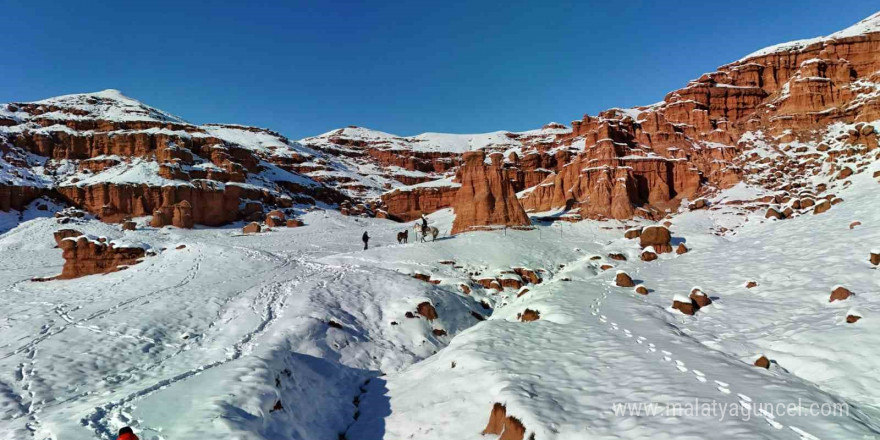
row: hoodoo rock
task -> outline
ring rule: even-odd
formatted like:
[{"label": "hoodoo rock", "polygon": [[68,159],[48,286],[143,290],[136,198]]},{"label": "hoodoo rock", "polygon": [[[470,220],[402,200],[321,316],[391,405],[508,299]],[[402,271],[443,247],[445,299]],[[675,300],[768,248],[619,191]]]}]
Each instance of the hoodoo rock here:
[{"label": "hoodoo rock", "polygon": [[459,172],[461,186],[456,194],[454,205],[455,217],[451,233],[454,234],[482,227],[494,225],[515,226],[527,226],[531,223],[518,199],[510,182],[511,174],[499,163],[486,164],[484,151],[470,151],[463,155],[464,163]]},{"label": "hoodoo rock", "polygon": [[63,238],[59,246],[63,251],[62,255],[65,260],[62,272],[56,279],[71,279],[93,274],[106,273],[117,271],[120,267],[136,264],[140,258],[145,257],[145,249],[141,247],[117,246],[112,243],[103,242],[84,236]]},{"label": "hoodoo rock", "polygon": [[635,285],[633,279],[626,273],[622,271],[618,271],[616,275],[615,282],[617,286],[622,287],[634,287]]},{"label": "hoodoo rock", "polygon": [[674,251],[671,245],[671,233],[665,226],[648,226],[643,229],[639,238],[641,247],[645,248],[650,246],[654,248],[654,252],[658,254],[665,253]]},{"label": "hoodoo rock", "polygon": [[428,302],[423,302],[417,305],[417,313],[422,316],[426,318],[428,321],[432,321],[438,318],[436,310],[432,304]]},{"label": "hoodoo rock", "polygon": [[840,301],[848,299],[852,295],[851,291],[841,286],[836,286],[832,291],[829,302]]},{"label": "hoodoo rock", "polygon": [[767,357],[762,355],[754,362],[754,366],[756,366],[762,368],[769,369],[770,365],[770,361]]},{"label": "hoodoo rock", "polygon": [[173,206],[172,221],[172,225],[177,227],[190,229],[194,227],[194,222],[191,205],[188,201],[184,200]]}]

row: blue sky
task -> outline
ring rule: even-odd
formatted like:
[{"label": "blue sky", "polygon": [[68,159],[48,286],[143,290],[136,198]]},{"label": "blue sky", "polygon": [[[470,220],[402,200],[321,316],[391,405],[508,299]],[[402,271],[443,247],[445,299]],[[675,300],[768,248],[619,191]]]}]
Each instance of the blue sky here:
[{"label": "blue sky", "polygon": [[35,100],[57,95],[115,88],[132,97],[197,123],[216,122],[247,124],[271,128],[297,139],[351,124],[407,135],[428,131],[465,133],[536,128],[550,121],[566,122],[612,107],[625,107],[654,103],[689,80],[762,47],[779,42],[828,34],[850,25],[875,12],[877,5],[866,1],[836,1],[713,2],[709,1],[497,2],[482,1],[406,2],[222,2],[16,1],[0,0],[4,41],[0,63],[0,102]]}]

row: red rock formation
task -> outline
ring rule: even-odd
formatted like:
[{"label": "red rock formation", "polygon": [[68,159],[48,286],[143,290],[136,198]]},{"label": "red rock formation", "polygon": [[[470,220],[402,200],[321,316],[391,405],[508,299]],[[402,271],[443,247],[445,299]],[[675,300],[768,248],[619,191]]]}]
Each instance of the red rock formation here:
[{"label": "red rock formation", "polygon": [[528,217],[517,199],[510,181],[509,173],[495,159],[491,165],[484,164],[485,154],[481,151],[471,151],[463,155],[464,164],[461,168],[459,178],[461,186],[456,195],[454,206],[455,216],[451,233],[455,234],[476,228],[493,225],[518,226],[526,226],[531,224]]},{"label": "red rock formation", "polygon": [[257,233],[261,232],[261,227],[259,223],[255,222],[252,222],[247,225],[243,227],[242,232],[246,234],[250,234]]},{"label": "red rock formation", "polygon": [[29,186],[13,186],[0,183],[0,211],[19,210],[23,210],[30,202],[44,194],[45,189]]},{"label": "red rock formation", "polygon": [[452,207],[459,187],[453,184],[452,186],[443,186],[415,187],[392,191],[384,194],[381,197],[388,215],[401,221],[411,221],[419,218],[424,214],[429,214],[438,210]]},{"label": "red rock formation", "polygon": [[119,266],[125,266],[135,264],[145,256],[145,249],[138,247],[115,247],[111,242],[110,244],[90,239],[84,235],[77,238],[73,237],[62,239],[59,246],[63,251],[62,255],[65,260],[62,272],[56,279],[71,279],[93,274],[113,272],[119,270]]}]

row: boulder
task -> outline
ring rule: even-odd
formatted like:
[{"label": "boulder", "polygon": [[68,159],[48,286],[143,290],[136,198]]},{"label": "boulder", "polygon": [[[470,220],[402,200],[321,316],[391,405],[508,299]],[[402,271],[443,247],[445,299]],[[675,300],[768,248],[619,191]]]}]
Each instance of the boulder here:
[{"label": "boulder", "polygon": [[428,302],[423,302],[417,305],[417,313],[425,318],[429,321],[435,320],[438,316],[436,310],[432,304]]},{"label": "boulder", "polygon": [[693,301],[691,298],[682,296],[680,295],[676,295],[673,300],[672,308],[678,310],[682,313],[686,315],[694,315],[699,308]]},{"label": "boulder", "polygon": [[145,256],[145,249],[141,247],[117,247],[112,243],[103,242],[84,236],[70,237],[61,240],[59,246],[63,251],[62,255],[65,260],[62,272],[56,279],[71,279],[93,274],[106,273],[120,270],[120,266],[126,266],[136,264]]},{"label": "boulder", "polygon": [[675,252],[679,255],[687,253],[689,250],[685,245],[684,243],[680,243],[677,247]]},{"label": "boulder", "polygon": [[851,324],[855,323],[861,319],[861,315],[860,317],[858,314],[851,313],[846,316],[846,322]]},{"label": "boulder", "polygon": [[769,369],[770,365],[770,361],[766,356],[762,355],[754,362],[754,366],[756,366],[762,368]]},{"label": "boulder", "polygon": [[421,273],[415,273],[411,275],[412,277],[422,281],[429,282],[431,281],[430,275]]},{"label": "boulder", "polygon": [[304,222],[300,219],[287,219],[286,221],[286,225],[288,228],[299,227],[304,226]]},{"label": "boulder", "polygon": [[637,293],[642,295],[646,295],[649,294],[649,290],[643,285],[639,284],[641,285],[636,286],[634,290]]},{"label": "boulder", "polygon": [[610,259],[620,261],[626,261],[627,259],[625,255],[621,253],[609,253],[608,256]]},{"label": "boulder", "polygon": [[615,282],[617,286],[622,287],[634,287],[635,284],[632,278],[626,273],[622,271],[618,271],[616,274]]},{"label": "boulder", "polygon": [[655,252],[659,254],[661,253],[672,252],[671,239],[671,233],[665,226],[648,226],[643,229],[640,237],[640,245],[642,248],[653,247]]},{"label": "boulder", "polygon": [[870,254],[869,260],[871,264],[876,265],[874,266],[880,265],[880,251],[871,251]]},{"label": "boulder", "polygon": [[439,337],[440,336],[446,336],[447,334],[447,332],[445,330],[441,329],[433,329],[432,332],[432,334]]},{"label": "boulder", "polygon": [[783,214],[778,210],[772,207],[767,210],[765,214],[765,218],[769,219],[770,218],[775,218],[781,220],[785,218]]},{"label": "boulder", "polygon": [[461,185],[456,195],[453,207],[455,216],[451,233],[454,234],[482,227],[494,225],[513,226],[527,226],[531,223],[517,197],[511,182],[512,175],[500,164],[486,165],[485,160],[485,153],[481,150],[465,152],[462,157],[464,164],[460,168],[458,178]]},{"label": "boulder", "polygon": [[262,229],[259,223],[255,222],[252,222],[243,227],[242,232],[246,234],[259,233]]},{"label": "boulder", "polygon": [[746,288],[749,289],[753,288],[758,286],[758,283],[754,281],[748,281],[745,285]]},{"label": "boulder", "polygon": [[533,284],[539,284],[543,281],[536,271],[527,268],[517,267],[512,270],[519,275],[524,281]]},{"label": "boulder", "polygon": [[604,264],[600,266],[600,269],[604,271],[613,268],[614,266],[608,264]]},{"label": "boulder", "polygon": [[860,226],[862,223],[859,221],[854,221],[856,222],[852,222],[849,226],[849,229],[853,230],[856,226]]},{"label": "boulder", "polygon": [[689,296],[692,301],[698,308],[702,308],[712,304],[711,300],[700,288],[694,287]]},{"label": "boulder", "polygon": [[527,309],[518,316],[521,322],[528,322],[535,321],[540,319],[540,312],[537,310]]},{"label": "boulder", "polygon": [[830,201],[826,199],[827,200],[823,200],[814,206],[813,210],[813,214],[819,214],[823,213],[827,211],[831,208],[831,203]]},{"label": "boulder", "polygon": [[650,248],[644,249],[640,255],[641,260],[647,262],[653,261],[658,259],[658,255],[653,251],[653,247],[648,247]]},{"label": "boulder", "polygon": [[282,227],[287,225],[286,218],[271,215],[267,215],[266,220],[265,218],[265,223],[267,227]]},{"label": "boulder", "polygon": [[708,202],[704,199],[701,198],[696,200],[688,205],[688,209],[693,211],[694,210],[704,209],[708,207]]},{"label": "boulder", "polygon": [[840,301],[848,299],[849,297],[853,295],[851,291],[841,286],[835,286],[832,291],[829,302]]}]

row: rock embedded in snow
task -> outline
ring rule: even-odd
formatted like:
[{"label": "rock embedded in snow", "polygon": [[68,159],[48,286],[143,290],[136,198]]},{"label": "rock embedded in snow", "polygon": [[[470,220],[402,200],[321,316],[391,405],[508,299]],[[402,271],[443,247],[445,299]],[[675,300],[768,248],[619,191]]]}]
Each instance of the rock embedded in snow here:
[{"label": "rock embedded in snow", "polygon": [[608,256],[610,259],[620,261],[626,261],[627,259],[625,255],[621,253],[609,253]]},{"label": "rock embedded in snow", "polygon": [[62,240],[69,237],[78,237],[83,235],[82,232],[72,229],[61,229],[54,232],[54,239],[56,243],[56,246],[60,247]]},{"label": "rock embedded in snow", "polygon": [[690,294],[689,297],[698,308],[702,308],[712,304],[712,302],[708,295],[707,295],[698,288],[694,288]]},{"label": "rock embedded in snow", "polygon": [[813,210],[813,214],[819,214],[823,213],[827,211],[831,208],[831,202],[827,200],[823,200],[814,206]]},{"label": "rock embedded in snow", "polygon": [[852,312],[850,312],[846,317],[846,322],[851,324],[855,323],[861,319],[861,316]]},{"label": "rock embedded in snow", "polygon": [[880,265],[880,251],[871,251],[870,253],[869,260],[871,264],[876,265],[874,266]]},{"label": "rock embedded in snow", "polygon": [[131,221],[124,221],[121,227],[121,230],[126,231],[133,231],[137,229],[137,225],[135,222]]},{"label": "rock embedded in snow", "polygon": [[673,303],[672,308],[678,310],[682,313],[686,315],[694,315],[699,308],[695,302],[689,297],[684,296],[676,294],[673,299]]},{"label": "rock embedded in snow", "polygon": [[772,208],[768,208],[764,217],[768,219],[771,218],[775,218],[781,220],[785,218],[785,217],[778,209],[774,208],[770,207]]},{"label": "rock embedded in snow", "polygon": [[762,355],[754,362],[754,366],[756,366],[762,368],[769,369],[770,365],[770,361],[766,356]]},{"label": "rock embedded in snow", "polygon": [[654,251],[659,254],[663,253],[672,252],[671,239],[671,234],[668,228],[664,226],[658,226],[649,226],[644,228],[640,236],[640,245],[643,249],[649,247],[653,247]]},{"label": "rock embedded in snow", "polygon": [[304,222],[300,219],[287,219],[285,223],[286,227],[291,228],[300,227],[304,226]]},{"label": "rock embedded in snow", "polygon": [[689,250],[685,245],[684,243],[679,243],[679,244],[676,249],[676,254],[681,255],[687,253]]},{"label": "rock embedded in snow", "polygon": [[[524,440],[526,429],[519,419],[512,416],[507,416],[506,407],[499,403],[495,403],[490,413],[490,417],[488,422],[481,435],[500,435],[499,440]],[[530,439],[534,438],[533,434]]]},{"label": "rock embedded in snow", "polygon": [[637,228],[632,228],[627,230],[623,236],[627,239],[632,239],[639,238],[642,232],[642,228],[640,227],[635,227]]},{"label": "rock embedded in snow", "polygon": [[528,307],[525,311],[518,315],[518,319],[519,318],[521,322],[528,322],[535,321],[540,319],[540,312],[537,310],[528,309]]},{"label": "rock embedded in snow", "polygon": [[860,226],[862,223],[859,221],[854,221],[849,225],[849,229],[853,230],[856,226]]},{"label": "rock embedded in snow", "polygon": [[750,289],[758,286],[758,283],[754,281],[749,281],[745,283],[745,287],[748,289]]},{"label": "rock embedded in snow", "polygon": [[643,285],[640,284],[635,287],[634,291],[639,294],[643,295],[647,295],[649,294],[649,290]]},{"label": "rock embedded in snow", "polygon": [[242,228],[242,232],[246,234],[260,233],[262,229],[260,224],[256,222],[252,222]]},{"label": "rock embedded in snow", "polygon": [[853,295],[851,291],[842,286],[835,286],[832,291],[829,302],[840,301],[848,299],[849,297]]},{"label": "rock embedded in snow", "polygon": [[649,247],[642,251],[640,255],[641,260],[647,262],[653,261],[659,259],[658,255],[654,252],[654,248],[653,247]]},{"label": "rock embedded in snow", "polygon": [[422,316],[426,318],[428,321],[432,321],[438,318],[437,312],[433,305],[429,302],[423,302],[417,305],[417,313]]},{"label": "rock embedded in snow", "polygon": [[286,226],[287,222],[286,215],[282,211],[278,210],[274,210],[269,212],[266,216],[265,221],[266,226],[271,227],[279,227]]},{"label": "rock embedded in snow", "polygon": [[615,284],[620,287],[634,287],[635,285],[633,280],[627,273],[622,271],[619,271],[616,273]]},{"label": "rock embedded in snow", "polygon": [[600,269],[604,271],[607,270],[612,269],[614,266],[608,264],[604,264],[600,266]]}]

